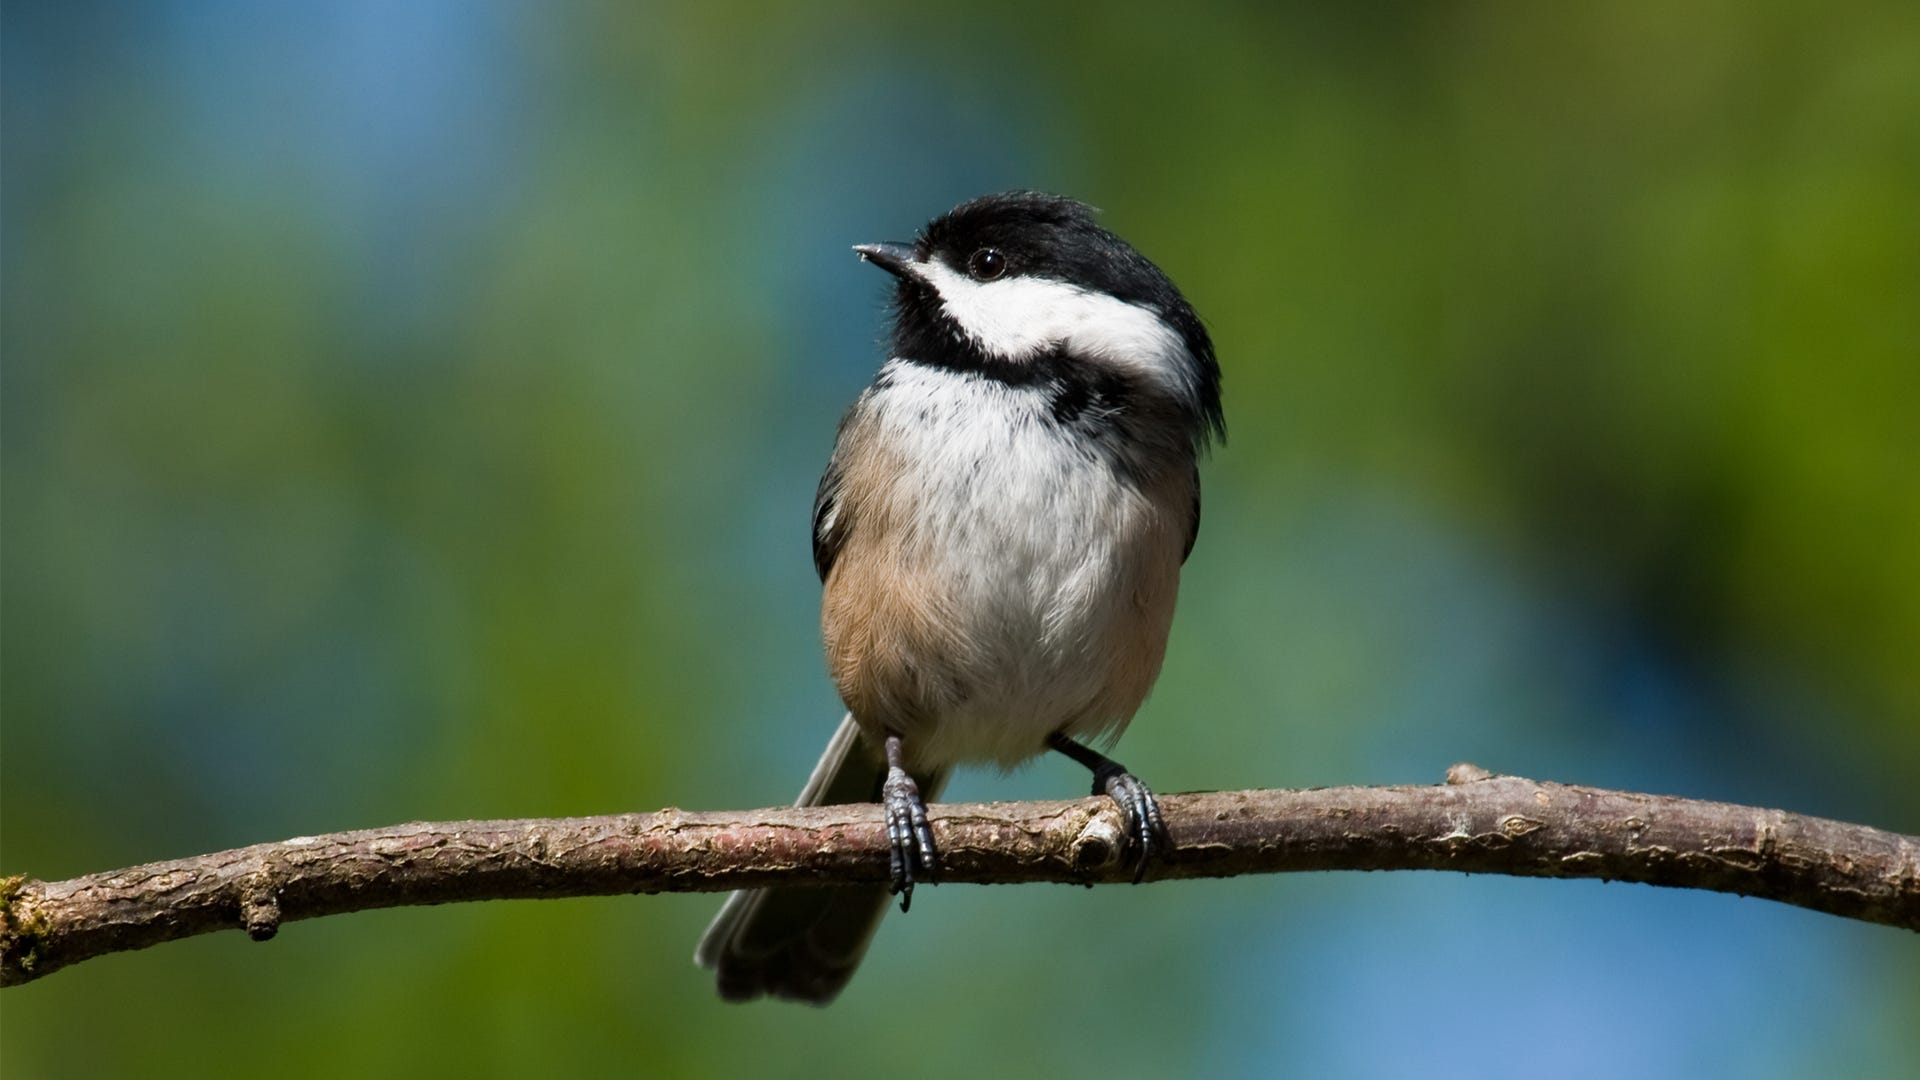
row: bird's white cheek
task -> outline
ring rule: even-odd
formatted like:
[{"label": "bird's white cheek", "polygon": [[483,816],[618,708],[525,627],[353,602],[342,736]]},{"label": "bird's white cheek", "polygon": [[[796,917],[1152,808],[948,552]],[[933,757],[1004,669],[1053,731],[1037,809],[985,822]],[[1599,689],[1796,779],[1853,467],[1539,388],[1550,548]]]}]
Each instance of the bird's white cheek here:
[{"label": "bird's white cheek", "polygon": [[1024,360],[1054,344],[1060,308],[1086,296],[1082,291],[1059,281],[1018,277],[983,284],[934,262],[916,267],[939,294],[946,312],[983,350],[1008,360]]},{"label": "bird's white cheek", "polygon": [[1092,292],[1052,278],[1016,277],[981,283],[936,262],[916,264],[916,270],[938,291],[946,312],[983,351],[1015,363],[1059,347],[1078,356],[1100,360],[1154,381],[1183,396],[1191,394],[1191,360],[1183,340],[1154,312],[1103,293]]}]

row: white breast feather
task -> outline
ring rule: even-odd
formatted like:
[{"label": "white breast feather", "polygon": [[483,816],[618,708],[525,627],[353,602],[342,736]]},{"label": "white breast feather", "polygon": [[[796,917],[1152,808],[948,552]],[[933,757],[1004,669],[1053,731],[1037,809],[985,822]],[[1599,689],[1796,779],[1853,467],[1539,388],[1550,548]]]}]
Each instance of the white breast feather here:
[{"label": "white breast feather", "polygon": [[[940,658],[943,673],[964,691],[955,715],[938,717],[931,731],[916,733],[928,761],[995,760],[1009,765],[1031,757],[1063,719],[1098,696],[1108,676],[1096,643],[1111,620],[1131,617],[1135,582],[1152,545],[1133,542],[1154,525],[1154,509],[1143,495],[1068,442],[1069,434],[1047,417],[1044,395],[992,380],[892,361],[868,400],[883,444],[905,464],[891,496],[894,505],[912,508],[904,546],[951,590],[963,648],[955,656]],[[1095,731],[1130,720],[1122,715],[1090,721]]]}]

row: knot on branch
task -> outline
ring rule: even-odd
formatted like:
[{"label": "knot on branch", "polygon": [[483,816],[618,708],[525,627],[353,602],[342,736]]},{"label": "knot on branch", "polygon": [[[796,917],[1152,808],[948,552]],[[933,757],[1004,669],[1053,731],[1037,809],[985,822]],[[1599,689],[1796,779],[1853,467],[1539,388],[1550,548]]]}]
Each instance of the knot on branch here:
[{"label": "knot on branch", "polygon": [[1446,775],[1446,784],[1456,786],[1494,779],[1495,774],[1475,764],[1463,762],[1450,766]]},{"label": "knot on branch", "polygon": [[1074,839],[1070,848],[1072,864],[1076,870],[1092,876],[1117,865],[1124,849],[1125,840],[1114,813],[1100,812],[1092,815]]},{"label": "knot on branch", "polygon": [[278,897],[279,885],[274,870],[270,867],[249,876],[243,883],[240,910],[240,921],[250,939],[256,941],[268,941],[277,934],[282,916]]}]

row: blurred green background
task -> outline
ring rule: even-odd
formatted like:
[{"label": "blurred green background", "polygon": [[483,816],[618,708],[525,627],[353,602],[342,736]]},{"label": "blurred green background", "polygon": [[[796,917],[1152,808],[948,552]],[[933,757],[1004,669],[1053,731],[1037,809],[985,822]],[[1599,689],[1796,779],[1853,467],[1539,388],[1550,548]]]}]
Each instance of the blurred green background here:
[{"label": "blurred green background", "polygon": [[[420,819],[764,806],[790,800],[840,713],[819,657],[807,513],[838,415],[877,366],[887,286],[847,245],[899,237],[966,196],[1021,185],[1081,196],[1182,284],[1219,344],[1233,440],[1206,468],[1207,511],[1163,679],[1119,753],[1159,790],[1437,781],[1454,760],[1544,778],[1766,804],[1920,833],[1920,9],[1914,5],[1009,5],[920,13],[903,4],[172,3],[8,3],[4,18],[4,477],[4,721],[0,869],[49,879],[286,836]],[[1920,937],[1747,899],[1617,885],[1395,874],[1273,877],[1121,888],[941,888],[885,927],[861,975],[832,1009],[722,1006],[688,956],[717,896],[660,896],[395,910],[291,925],[266,947],[230,933],[89,962],[0,999],[0,1068],[7,1078],[198,1075],[225,1062],[282,1076],[499,1075],[1916,1076],[1920,1066]],[[1012,775],[964,774],[953,798],[1078,796],[1085,774],[1051,760]]]}]

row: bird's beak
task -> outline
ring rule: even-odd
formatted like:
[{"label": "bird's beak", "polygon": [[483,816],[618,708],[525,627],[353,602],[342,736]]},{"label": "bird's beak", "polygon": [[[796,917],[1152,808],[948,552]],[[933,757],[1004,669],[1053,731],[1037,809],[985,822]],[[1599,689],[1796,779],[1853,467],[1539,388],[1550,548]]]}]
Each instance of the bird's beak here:
[{"label": "bird's beak", "polygon": [[915,259],[914,246],[898,243],[857,244],[853,248],[863,259],[876,265],[897,277],[906,278],[911,276],[910,268]]}]

